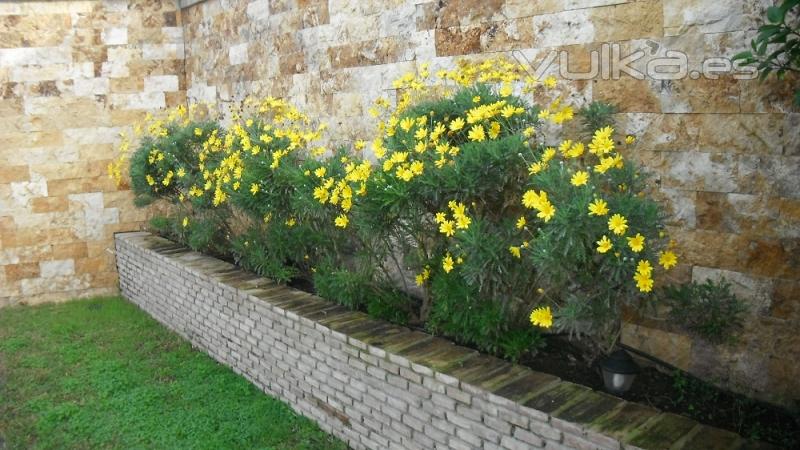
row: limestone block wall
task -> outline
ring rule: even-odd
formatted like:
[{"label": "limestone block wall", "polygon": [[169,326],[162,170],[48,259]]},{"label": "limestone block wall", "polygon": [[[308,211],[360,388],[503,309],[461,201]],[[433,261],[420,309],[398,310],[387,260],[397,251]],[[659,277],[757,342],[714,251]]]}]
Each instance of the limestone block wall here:
[{"label": "limestone block wall", "polygon": [[33,303],[115,292],[117,279],[111,252],[113,231],[138,229],[146,213],[133,207],[127,186],[119,188],[106,176],[106,166],[114,156],[120,132],[149,111],[184,103],[183,44],[179,10],[174,2],[155,0],[107,0],[99,1],[0,1],[0,307],[21,302]]},{"label": "limestone block wall", "polygon": [[240,373],[264,391],[288,403],[296,411],[316,421],[325,430],[346,441],[352,449],[555,449],[645,449],[772,448],[762,443],[746,442],[736,434],[702,425],[688,419],[620,399],[460,347],[442,339],[372,319],[309,294],[279,285],[245,272],[228,263],[189,250],[164,239],[140,232],[116,234],[116,251],[122,292],[130,301],[222,363]]},{"label": "limestone block wall", "polygon": [[[505,56],[536,67],[554,52],[566,53],[571,72],[589,71],[592,51],[617,51],[622,56],[643,51],[632,67],[643,72],[649,62],[674,50],[687,56],[688,70],[699,71],[710,57],[731,57],[748,46],[771,0],[382,0],[206,0],[184,9],[187,93],[190,100],[219,102],[223,106],[249,95],[282,95],[328,123],[338,139],[371,138],[374,124],[367,113],[370,102],[380,96],[394,98],[391,80],[425,62],[449,67],[457,57]],[[687,76],[677,80],[636,79],[623,73],[619,79],[594,78],[561,83],[576,92],[568,99],[578,106],[593,100],[605,100],[619,105],[618,128],[639,138],[638,150],[633,155],[651,172],[660,196],[670,204],[669,222],[682,258],[676,281],[727,278],[751,307],[743,335],[735,345],[714,346],[682,332],[663,319],[631,318],[622,339],[677,366],[727,386],[785,404],[795,404],[800,397],[800,341],[796,330],[800,322],[800,169],[800,115],[791,102],[792,82],[740,80],[731,73]],[[547,73],[559,74],[559,54]]]},{"label": "limestone block wall", "polygon": [[[559,54],[566,54],[571,72],[589,70],[592,52],[615,46],[623,57],[640,50],[644,55],[631,65],[639,70],[668,51],[682,52],[694,72],[712,57],[729,57],[747,46],[770,0],[102,0],[19,0],[0,3],[0,305],[65,299],[114,291],[117,279],[109,250],[113,231],[139,229],[147,212],[133,208],[127,187],[117,188],[105,175],[106,164],[113,156],[118,133],[150,110],[191,101],[217,101],[221,107],[249,95],[282,95],[331,125],[335,140],[371,137],[373,123],[366,111],[370,102],[380,96],[394,97],[390,81],[424,61],[447,67],[458,57],[506,56],[535,67],[559,51],[546,73],[559,74]],[[791,102],[792,81],[761,83],[725,74],[691,77],[674,80],[598,77],[561,83],[575,92],[569,99],[576,107],[596,99],[619,104],[618,127],[640,140],[634,156],[644,164],[670,208],[669,222],[682,258],[676,281],[726,277],[751,307],[743,334],[735,344],[715,346],[682,332],[662,317],[630,317],[622,341],[653,354],[678,367],[734,389],[787,405],[797,405],[800,393],[800,241],[800,114]]]}]

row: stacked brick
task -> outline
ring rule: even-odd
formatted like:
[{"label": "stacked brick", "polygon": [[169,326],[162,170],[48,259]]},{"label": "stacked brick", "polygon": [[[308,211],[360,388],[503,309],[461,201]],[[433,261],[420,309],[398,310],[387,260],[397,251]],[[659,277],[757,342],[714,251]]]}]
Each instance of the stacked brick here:
[{"label": "stacked brick", "polygon": [[190,251],[167,240],[143,232],[116,235],[117,262],[123,294],[149,314],[264,390],[283,401],[356,449],[543,449],[693,448],[704,449],[713,443],[721,448],[766,448],[726,431],[710,428],[685,418],[628,402],[475,352],[427,334],[372,319],[309,294],[282,286],[245,272],[228,263]]}]

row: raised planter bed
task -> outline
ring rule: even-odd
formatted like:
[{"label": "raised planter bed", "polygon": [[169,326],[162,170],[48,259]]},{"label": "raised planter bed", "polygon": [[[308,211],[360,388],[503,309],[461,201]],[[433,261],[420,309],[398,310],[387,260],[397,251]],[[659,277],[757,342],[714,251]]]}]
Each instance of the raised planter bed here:
[{"label": "raised planter bed", "polygon": [[476,352],[437,337],[373,319],[310,294],[283,286],[246,272],[229,263],[190,250],[165,239],[143,232],[116,234],[117,263],[122,294],[153,317],[246,378],[266,392],[287,402],[298,412],[317,421],[323,429],[345,440],[354,449],[416,448],[601,449],[639,448],[724,449],[773,448],[674,414],[665,413]]}]

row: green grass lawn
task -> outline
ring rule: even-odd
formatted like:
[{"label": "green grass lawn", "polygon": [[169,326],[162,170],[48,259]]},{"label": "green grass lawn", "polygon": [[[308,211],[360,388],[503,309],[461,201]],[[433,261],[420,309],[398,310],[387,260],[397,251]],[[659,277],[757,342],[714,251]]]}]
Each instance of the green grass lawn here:
[{"label": "green grass lawn", "polygon": [[347,445],[322,431],[312,422],[296,414],[285,404],[264,394],[244,379],[200,352],[192,349],[188,343],[156,322],[133,305],[119,298],[104,298],[38,306],[0,309],[0,449],[20,449],[24,448],[59,449],[131,448],[166,449],[345,449]]}]

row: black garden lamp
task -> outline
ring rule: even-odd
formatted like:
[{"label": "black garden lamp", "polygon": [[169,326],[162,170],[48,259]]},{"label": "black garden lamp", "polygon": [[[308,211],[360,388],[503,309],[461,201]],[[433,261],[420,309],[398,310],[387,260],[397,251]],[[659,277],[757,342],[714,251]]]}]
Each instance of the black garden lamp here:
[{"label": "black garden lamp", "polygon": [[605,387],[608,392],[616,395],[620,395],[628,391],[632,385],[634,380],[640,369],[627,352],[623,350],[616,350],[603,360],[600,365],[602,370]]}]

